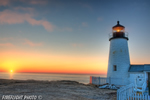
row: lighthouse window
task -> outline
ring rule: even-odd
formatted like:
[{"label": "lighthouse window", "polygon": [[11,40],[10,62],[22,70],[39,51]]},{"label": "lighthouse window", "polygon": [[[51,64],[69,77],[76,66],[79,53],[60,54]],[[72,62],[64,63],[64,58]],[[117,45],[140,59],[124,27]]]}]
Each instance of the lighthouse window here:
[{"label": "lighthouse window", "polygon": [[117,71],[117,66],[115,65],[113,65],[113,71]]}]

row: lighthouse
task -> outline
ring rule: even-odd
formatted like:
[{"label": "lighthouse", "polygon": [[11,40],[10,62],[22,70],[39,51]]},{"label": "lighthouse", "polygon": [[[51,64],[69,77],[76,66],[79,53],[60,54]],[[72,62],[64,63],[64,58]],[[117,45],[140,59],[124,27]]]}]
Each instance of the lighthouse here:
[{"label": "lighthouse", "polygon": [[[117,86],[123,86],[131,84],[138,88],[138,91],[142,91],[143,94],[146,89],[148,84],[150,84],[150,64],[131,64],[130,66],[130,60],[128,46],[128,40],[129,40],[127,32],[125,32],[125,28],[122,24],[121,26],[118,20],[117,23],[117,25],[113,26],[112,29],[112,33],[108,35],[110,36],[109,38],[110,44],[109,57],[107,73],[107,78],[102,77],[98,77],[90,76],[90,83],[98,85],[105,85],[100,87],[101,88],[113,88],[114,90],[114,86],[112,84],[116,85]],[[109,85],[106,85],[106,83],[109,83]],[[150,91],[150,86],[149,88]]]},{"label": "lighthouse", "polygon": [[119,21],[117,21],[117,25],[113,26],[112,29],[112,34],[111,32],[109,40],[110,42],[109,59],[108,64],[107,77],[111,79],[116,79],[116,84],[118,83],[122,83],[123,81],[124,85],[128,84],[129,73],[128,72],[130,66],[130,62],[128,46],[128,36],[126,32],[125,34],[125,27],[121,25],[120,25]]}]

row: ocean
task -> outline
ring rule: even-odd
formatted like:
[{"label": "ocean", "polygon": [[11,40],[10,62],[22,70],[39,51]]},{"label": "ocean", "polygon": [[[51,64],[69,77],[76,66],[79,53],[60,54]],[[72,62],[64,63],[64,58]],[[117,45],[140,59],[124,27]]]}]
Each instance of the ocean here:
[{"label": "ocean", "polygon": [[107,76],[105,75],[97,75],[93,74],[95,75],[91,74],[59,74],[43,73],[12,73],[0,72],[0,79],[10,79],[25,80],[46,80],[50,81],[65,80],[69,80],[76,81],[81,83],[88,84],[90,80],[90,76],[105,77]]}]

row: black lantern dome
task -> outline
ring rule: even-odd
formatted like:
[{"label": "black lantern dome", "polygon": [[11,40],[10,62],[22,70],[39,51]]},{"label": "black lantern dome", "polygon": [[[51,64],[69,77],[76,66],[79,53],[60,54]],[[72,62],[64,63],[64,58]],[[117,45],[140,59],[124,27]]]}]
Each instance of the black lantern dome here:
[{"label": "black lantern dome", "polygon": [[112,27],[114,33],[115,32],[124,32],[125,28],[125,27],[119,24],[119,21],[117,21],[117,25],[116,25]]},{"label": "black lantern dome", "polygon": [[117,21],[117,25],[116,25],[112,27],[112,31],[111,38],[109,40],[116,38],[124,38],[128,40],[128,38],[126,34],[125,33],[125,27],[119,24],[119,21]]}]

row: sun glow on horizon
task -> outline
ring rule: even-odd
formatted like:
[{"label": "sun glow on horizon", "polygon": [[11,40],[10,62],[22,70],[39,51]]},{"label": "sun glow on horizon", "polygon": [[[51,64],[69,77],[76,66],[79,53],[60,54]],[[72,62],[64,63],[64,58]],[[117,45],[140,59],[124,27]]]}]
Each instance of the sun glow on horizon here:
[{"label": "sun glow on horizon", "polygon": [[100,58],[99,56],[89,56],[67,55],[63,55],[51,54],[47,52],[42,53],[40,52],[27,51],[23,51],[17,50],[19,51],[8,51],[0,52],[0,53],[2,56],[0,66],[2,66],[0,71],[12,73],[30,72],[47,73],[68,73],[87,74],[105,74],[107,73],[107,69],[103,66],[107,66],[107,57]]},{"label": "sun glow on horizon", "polygon": [[13,73],[13,70],[10,70],[11,73]]}]

